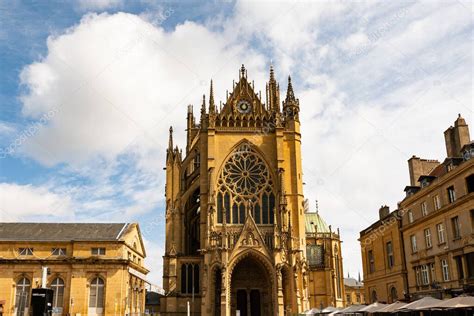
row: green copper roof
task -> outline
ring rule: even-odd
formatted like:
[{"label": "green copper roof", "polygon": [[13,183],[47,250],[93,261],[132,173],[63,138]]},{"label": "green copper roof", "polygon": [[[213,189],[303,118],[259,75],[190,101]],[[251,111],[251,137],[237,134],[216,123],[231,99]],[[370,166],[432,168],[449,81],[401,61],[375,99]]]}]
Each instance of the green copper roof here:
[{"label": "green copper roof", "polygon": [[324,233],[329,232],[329,228],[325,221],[322,219],[318,212],[309,212],[305,213],[305,227],[306,233],[315,233],[317,229],[318,234],[319,233]]}]

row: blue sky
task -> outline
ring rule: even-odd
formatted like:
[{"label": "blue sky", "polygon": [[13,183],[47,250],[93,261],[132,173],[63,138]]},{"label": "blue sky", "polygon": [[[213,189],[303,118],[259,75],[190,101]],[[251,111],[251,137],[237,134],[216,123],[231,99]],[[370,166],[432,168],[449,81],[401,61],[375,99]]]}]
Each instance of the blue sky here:
[{"label": "blue sky", "polygon": [[302,110],[303,154],[305,193],[314,209],[314,200],[318,199],[321,213],[328,223],[340,228],[344,242],[345,271],[355,275],[361,268],[357,233],[375,220],[381,203],[394,207],[403,197],[403,188],[408,182],[406,160],[413,155],[442,160],[445,156],[442,133],[461,113],[471,127],[473,122],[472,87],[472,4],[467,1],[358,1],[299,2],[167,1],[80,0],[75,2],[59,1],[0,1],[0,221],[139,221],[146,240],[151,281],[160,284],[163,239],[163,170],[168,126],[175,126],[175,141],[183,147],[186,104],[199,105],[202,94],[209,91],[209,81],[213,77],[217,100],[224,100],[226,91],[238,77],[239,66],[244,62],[257,90],[263,91],[270,63],[274,65],[283,93],[290,73]]}]

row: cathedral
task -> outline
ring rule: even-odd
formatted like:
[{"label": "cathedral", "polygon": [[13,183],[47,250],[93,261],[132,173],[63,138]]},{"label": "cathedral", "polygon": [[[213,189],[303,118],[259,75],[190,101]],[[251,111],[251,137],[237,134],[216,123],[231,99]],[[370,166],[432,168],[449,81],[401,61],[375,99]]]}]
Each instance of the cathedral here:
[{"label": "cathedral", "polygon": [[218,107],[214,99],[212,80],[208,100],[203,96],[198,123],[190,104],[187,114],[187,139],[185,155],[173,142],[173,131],[171,127],[166,162],[166,236],[163,275],[163,286],[166,294],[161,301],[162,315],[174,315],[191,310],[192,315],[238,315],[242,316],[271,315],[294,315],[314,307],[345,306],[342,264],[341,242],[338,230],[334,231],[320,216],[318,212],[310,212],[304,197],[301,151],[300,104],[294,93],[290,77],[285,100],[280,104],[279,85],[275,79],[273,67],[266,88],[266,101],[254,91],[254,85],[248,78],[243,64],[239,72],[239,81],[235,83],[224,104]]}]

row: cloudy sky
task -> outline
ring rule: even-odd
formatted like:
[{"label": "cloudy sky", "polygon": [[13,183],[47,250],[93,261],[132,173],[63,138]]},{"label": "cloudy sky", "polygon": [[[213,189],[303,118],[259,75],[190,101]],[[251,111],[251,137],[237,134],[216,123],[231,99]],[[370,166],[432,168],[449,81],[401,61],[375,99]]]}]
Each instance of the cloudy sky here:
[{"label": "cloudy sky", "polygon": [[146,242],[151,281],[160,285],[164,235],[164,162],[169,126],[175,126],[175,140],[182,148],[187,104],[199,105],[202,94],[209,91],[209,80],[213,78],[217,100],[224,100],[226,91],[238,77],[239,65],[245,64],[257,90],[263,90],[270,63],[274,65],[278,80],[285,91],[287,75],[291,74],[296,95],[300,99],[303,140],[304,190],[313,210],[318,199],[320,212],[328,223],[340,228],[343,240],[344,272],[356,276],[361,267],[358,233],[377,219],[379,206],[387,203],[393,210],[403,197],[403,188],[409,181],[406,160],[413,155],[442,160],[445,156],[443,131],[453,123],[460,112],[473,127],[472,72],[473,9],[471,1],[383,1],[253,2],[213,1],[203,4],[197,1],[167,1],[82,0],[78,1],[0,1],[0,221],[139,221]]}]

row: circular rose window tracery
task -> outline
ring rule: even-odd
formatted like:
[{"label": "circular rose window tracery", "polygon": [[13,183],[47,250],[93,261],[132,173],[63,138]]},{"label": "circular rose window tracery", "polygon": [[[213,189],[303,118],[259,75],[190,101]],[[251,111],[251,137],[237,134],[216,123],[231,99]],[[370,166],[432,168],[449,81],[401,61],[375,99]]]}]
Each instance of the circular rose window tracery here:
[{"label": "circular rose window tracery", "polygon": [[231,224],[243,224],[248,210],[249,210],[257,224],[274,224],[275,200],[275,195],[273,189],[273,183],[267,166],[263,159],[253,150],[249,144],[241,144],[232,154],[225,163],[218,179],[217,207],[218,211],[217,222],[221,223],[225,222]]},{"label": "circular rose window tracery", "polygon": [[236,151],[225,164],[222,175],[223,181],[228,188],[234,193],[241,195],[248,196],[253,195],[259,192],[264,188],[268,181],[269,175],[265,164],[261,158],[249,151]]}]

